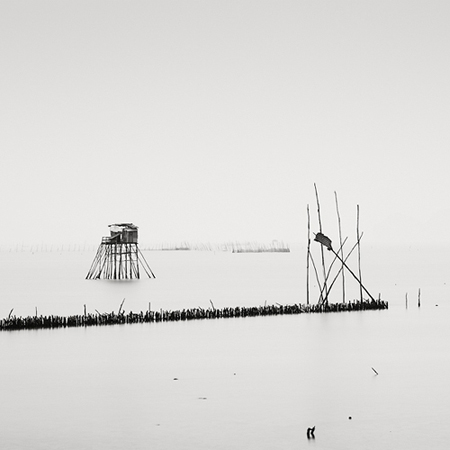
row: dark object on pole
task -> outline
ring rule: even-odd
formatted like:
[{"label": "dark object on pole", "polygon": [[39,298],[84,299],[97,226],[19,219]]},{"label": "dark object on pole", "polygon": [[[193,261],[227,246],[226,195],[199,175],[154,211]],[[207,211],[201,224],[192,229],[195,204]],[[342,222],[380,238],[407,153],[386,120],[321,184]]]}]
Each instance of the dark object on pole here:
[{"label": "dark object on pole", "polygon": [[361,287],[366,293],[370,298],[373,301],[375,301],[374,297],[372,296],[364,286],[361,281],[347,265],[343,259],[334,251],[332,247],[330,238],[329,238],[320,232],[315,235],[315,239],[314,240],[320,243],[335,255],[349,272],[358,282]]},{"label": "dark object on pole", "polygon": [[326,236],[320,232],[317,232],[315,236],[314,241],[316,241],[320,243],[328,249],[326,250],[332,251],[332,243],[331,239]]},{"label": "dark object on pole", "polygon": [[307,431],[307,438],[310,439],[315,439],[314,430],[315,432],[315,426],[311,428],[308,428]]}]

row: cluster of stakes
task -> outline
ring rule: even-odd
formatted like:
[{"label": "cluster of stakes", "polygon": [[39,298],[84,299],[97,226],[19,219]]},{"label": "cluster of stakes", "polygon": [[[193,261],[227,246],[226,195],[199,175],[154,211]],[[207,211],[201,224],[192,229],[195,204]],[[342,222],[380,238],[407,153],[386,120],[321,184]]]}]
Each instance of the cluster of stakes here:
[{"label": "cluster of stakes", "polygon": [[105,313],[96,312],[96,314],[86,313],[81,315],[63,316],[45,316],[39,315],[24,317],[12,315],[12,310],[8,317],[0,320],[0,330],[23,330],[95,326],[125,324],[167,322],[227,318],[239,318],[261,316],[288,315],[307,313],[321,313],[388,309],[388,301],[374,300],[355,301],[343,303],[327,303],[319,305],[304,305],[300,304],[286,305],[279,304],[249,307],[227,307],[220,309],[213,307],[205,309],[200,307],[180,310],[162,310],[156,311],[150,310],[138,313],[121,311],[117,312]]}]

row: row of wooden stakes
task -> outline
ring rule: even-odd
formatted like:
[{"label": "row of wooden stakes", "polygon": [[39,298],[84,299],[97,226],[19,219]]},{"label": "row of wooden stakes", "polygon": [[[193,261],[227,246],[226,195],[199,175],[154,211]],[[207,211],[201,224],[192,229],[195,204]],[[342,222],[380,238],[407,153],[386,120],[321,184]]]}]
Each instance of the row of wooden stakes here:
[{"label": "row of wooden stakes", "polygon": [[149,311],[136,313],[123,311],[107,313],[85,313],[81,315],[63,316],[52,315],[48,316],[33,316],[23,317],[10,314],[8,318],[0,319],[0,330],[23,330],[60,328],[142,323],[167,322],[227,318],[237,318],[261,316],[287,315],[307,313],[321,313],[388,309],[388,302],[380,300],[368,300],[329,304],[315,305],[304,305],[300,304],[286,305],[279,304],[249,307],[227,307],[220,309],[213,307],[205,309],[199,307],[172,311],[170,310]]}]

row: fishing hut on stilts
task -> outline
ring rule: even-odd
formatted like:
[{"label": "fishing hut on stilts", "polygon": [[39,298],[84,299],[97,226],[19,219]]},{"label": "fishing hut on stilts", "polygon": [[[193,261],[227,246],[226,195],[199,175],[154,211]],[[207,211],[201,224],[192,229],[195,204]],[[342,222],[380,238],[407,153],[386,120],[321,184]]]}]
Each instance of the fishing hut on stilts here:
[{"label": "fishing hut on stilts", "polygon": [[147,274],[149,278],[156,278],[144,257],[138,246],[138,227],[131,223],[109,224],[110,236],[103,237],[86,279],[112,279],[116,280],[131,279],[140,279],[141,269]]}]

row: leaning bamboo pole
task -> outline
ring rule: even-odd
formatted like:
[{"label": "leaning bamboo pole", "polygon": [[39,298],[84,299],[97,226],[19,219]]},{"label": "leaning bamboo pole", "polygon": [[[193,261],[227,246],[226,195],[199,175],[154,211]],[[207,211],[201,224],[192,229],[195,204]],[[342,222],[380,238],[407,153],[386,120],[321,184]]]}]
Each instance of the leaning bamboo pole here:
[{"label": "leaning bamboo pole", "polygon": [[356,229],[357,235],[358,248],[357,246],[358,253],[357,251],[358,257],[358,272],[360,283],[360,301],[363,301],[362,277],[361,268],[361,252],[360,248],[359,229],[359,216],[360,218],[359,209],[359,205],[357,205],[357,231]]},{"label": "leaning bamboo pole", "polygon": [[[321,247],[321,257],[322,265],[324,280],[324,289],[325,299],[329,298],[328,297],[327,287],[326,282],[326,271],[324,253],[323,247]],[[316,184],[314,183],[315,194],[316,198],[317,208],[318,220],[319,228],[319,232],[322,233],[322,227],[321,218],[320,205],[318,192]]]},{"label": "leaning bamboo pole", "polygon": [[156,277],[150,267],[143,254],[139,248],[138,249],[138,257],[139,257],[141,262],[141,266],[144,270],[147,275],[151,278],[156,278]]},{"label": "leaning bamboo pole", "polygon": [[307,268],[306,279],[306,304],[309,305],[309,296],[310,292],[309,283],[309,272],[310,250],[310,246],[311,242],[310,233],[311,233],[310,226],[310,216],[309,205],[307,205],[307,263],[306,270]]},{"label": "leaning bamboo pole", "polygon": [[[335,201],[337,217],[338,225],[339,240],[340,246],[340,255],[343,260],[344,258],[342,236],[341,221],[339,209],[337,192],[336,191],[334,192],[335,196]],[[345,289],[345,271],[341,269],[342,285],[342,300],[344,304],[346,300]],[[342,264],[342,268],[344,267]]]},{"label": "leaning bamboo pole", "polygon": [[[339,276],[341,271],[343,271],[346,266],[346,263],[348,259],[351,255],[359,243],[355,243],[353,247],[352,247],[347,255],[343,260],[344,261],[340,260],[342,264],[341,268],[340,268],[335,276],[331,282],[328,286],[328,287],[329,293],[337,280]],[[360,240],[362,239],[363,235],[363,233],[361,233]],[[339,260],[339,257],[334,258]],[[344,245],[346,241],[347,240],[344,240]]]},{"label": "leaning bamboo pole", "polygon": [[[328,291],[328,295],[329,297],[331,291],[332,285],[328,285],[328,280],[330,277],[332,269],[334,264],[338,259],[336,255],[329,265],[326,276],[325,281],[327,284]],[[322,299],[322,304],[324,300],[328,300],[328,298],[323,298],[323,293],[324,287],[322,287],[321,290],[319,298]],[[338,251],[338,252],[341,250],[347,239],[348,238],[346,238]],[[340,270],[338,272],[337,276],[339,276],[339,274],[342,270],[343,265]],[[324,285],[325,287],[325,282]]]},{"label": "leaning bamboo pole", "polygon": [[[361,290],[364,290],[371,300],[375,302],[375,300],[371,294],[369,292],[364,286],[362,283],[361,279],[359,279],[347,265],[344,260],[344,262],[343,263],[345,267],[350,273],[358,282],[360,285]],[[339,255],[338,255],[331,249],[332,252],[336,255],[337,255],[338,259],[340,259]],[[362,303],[362,300],[361,301]]]},{"label": "leaning bamboo pole", "polygon": [[362,282],[358,277],[348,266],[345,261],[341,259],[339,255],[334,251],[331,244],[331,240],[326,236],[323,234],[319,232],[320,233],[316,233],[315,238],[314,240],[320,243],[321,245],[326,247],[328,251],[330,251],[342,262],[345,267],[353,277],[357,280],[361,287],[367,294],[370,298],[371,300],[375,302],[375,300],[362,283]]},{"label": "leaning bamboo pole", "polygon": [[310,252],[310,258],[314,271],[316,279],[317,284],[319,287],[320,291],[319,300],[319,304],[323,303],[324,298],[323,297],[323,288],[320,288],[321,284],[320,279],[318,272],[317,267],[314,260],[312,252]]}]

